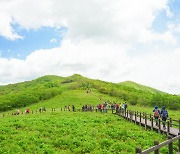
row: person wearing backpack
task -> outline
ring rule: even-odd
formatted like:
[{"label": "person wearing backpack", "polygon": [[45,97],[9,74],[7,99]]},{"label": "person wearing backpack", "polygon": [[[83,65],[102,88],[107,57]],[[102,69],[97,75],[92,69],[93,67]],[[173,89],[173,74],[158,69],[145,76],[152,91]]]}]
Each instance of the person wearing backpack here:
[{"label": "person wearing backpack", "polygon": [[124,109],[126,112],[127,107],[127,103],[125,101],[124,105]]},{"label": "person wearing backpack", "polygon": [[153,111],[154,113],[154,117],[156,122],[156,126],[158,126],[158,120],[160,116],[160,109],[159,111],[158,106],[155,106]]},{"label": "person wearing backpack", "polygon": [[168,115],[168,113],[166,109],[165,110],[165,106],[163,106],[161,110],[161,116],[163,125],[163,129],[166,129],[166,126],[165,126]]}]

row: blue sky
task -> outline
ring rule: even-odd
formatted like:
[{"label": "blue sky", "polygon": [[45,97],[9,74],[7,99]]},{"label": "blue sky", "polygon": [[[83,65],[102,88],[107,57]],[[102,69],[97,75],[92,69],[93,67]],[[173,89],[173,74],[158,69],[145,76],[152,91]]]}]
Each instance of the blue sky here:
[{"label": "blue sky", "polygon": [[104,81],[119,82],[129,80],[155,88],[170,93],[180,94],[180,61],[180,0],[150,0],[146,1],[142,0],[85,0],[77,0],[79,1],[69,0],[64,1],[50,0],[25,0],[1,0],[0,6],[0,84],[6,84],[30,80],[45,75],[54,74],[52,75],[67,76],[76,73],[92,78],[104,80]]},{"label": "blue sky", "polygon": [[60,46],[60,43],[63,38],[64,33],[67,31],[66,28],[62,28],[56,29],[58,28],[42,27],[41,28],[34,30],[32,29],[28,30],[20,28],[20,26],[16,25],[12,25],[13,29],[20,35],[24,37],[21,39],[14,40],[10,40],[1,36],[0,37],[0,47],[1,57],[6,58],[13,58],[24,59],[32,52],[36,50],[43,49],[49,49],[54,48]]},{"label": "blue sky", "polygon": [[167,29],[167,23],[176,23],[180,22],[180,11],[179,7],[180,5],[180,1],[178,0],[173,0],[175,1],[170,1],[168,6],[169,6],[170,11],[172,12],[172,16],[168,17],[167,18],[166,12],[167,11],[163,10],[157,13],[156,19],[154,21],[152,25],[152,28],[157,31],[161,33],[162,32],[166,31]]},{"label": "blue sky", "polygon": [[[14,40],[10,40],[2,36],[0,36],[0,56],[3,58],[13,58],[24,59],[32,52],[36,50],[43,49],[49,49],[60,46],[60,42],[62,41],[64,36],[67,31],[67,28],[63,27],[62,28],[50,27],[43,27],[36,29],[24,29],[17,24],[12,24],[12,26],[13,30],[19,35],[24,37],[21,39]],[[170,11],[173,13],[173,17],[167,17],[166,12],[166,10],[163,10],[157,13],[156,18],[153,22],[151,27],[153,31],[160,33],[166,32],[167,28],[167,24],[170,23],[176,23],[180,22],[180,11],[179,7],[180,5],[180,1],[176,0],[174,1],[170,1],[169,4]],[[50,41],[53,40],[55,41]],[[134,54],[133,52],[132,55]]]}]

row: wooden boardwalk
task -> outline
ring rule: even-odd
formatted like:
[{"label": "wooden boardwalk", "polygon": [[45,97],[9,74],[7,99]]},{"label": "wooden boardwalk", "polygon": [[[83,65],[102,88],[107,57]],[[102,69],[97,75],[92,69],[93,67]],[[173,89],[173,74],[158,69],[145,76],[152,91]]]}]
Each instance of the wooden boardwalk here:
[{"label": "wooden boardwalk", "polygon": [[116,111],[115,115],[116,114],[123,117],[128,120],[133,122],[141,126],[143,126],[146,128],[144,129],[149,128],[156,131],[160,133],[165,133],[169,135],[176,136],[178,136],[180,132],[178,128],[175,128],[171,126],[168,120],[167,119],[166,125],[166,129],[163,129],[162,121],[160,118],[158,121],[159,124],[156,127],[156,123],[155,119],[151,118],[147,118],[146,116],[140,116],[136,114],[131,114],[131,112],[129,111],[119,111],[121,110],[117,111]]}]

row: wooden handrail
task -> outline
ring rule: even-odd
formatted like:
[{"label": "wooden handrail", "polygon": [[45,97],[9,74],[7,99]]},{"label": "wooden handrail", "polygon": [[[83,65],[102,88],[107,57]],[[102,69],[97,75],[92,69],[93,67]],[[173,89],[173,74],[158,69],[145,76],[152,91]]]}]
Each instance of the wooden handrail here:
[{"label": "wooden handrail", "polygon": [[[179,135],[173,138],[169,137],[168,136],[168,140],[161,143],[157,145],[152,146],[152,147],[141,152],[140,152],[139,153],[136,149],[137,153],[136,151],[136,154],[150,154],[148,153],[156,151],[163,147],[167,145],[171,145],[169,147],[169,151],[173,152],[172,151],[172,145],[171,144],[175,141],[180,140],[180,133]],[[138,149],[139,149],[139,151],[141,151],[141,149],[139,148],[135,148]],[[180,149],[178,149],[178,151],[179,153],[180,151],[179,152]],[[178,146],[180,146],[180,141],[179,144]]]}]

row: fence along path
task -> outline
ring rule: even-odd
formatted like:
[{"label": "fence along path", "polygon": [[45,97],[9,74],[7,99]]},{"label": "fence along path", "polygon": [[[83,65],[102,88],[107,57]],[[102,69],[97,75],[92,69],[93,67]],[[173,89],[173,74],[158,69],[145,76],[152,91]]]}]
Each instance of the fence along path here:
[{"label": "fence along path", "polygon": [[[116,114],[122,116],[128,120],[130,120],[140,125],[145,127],[145,130],[148,126],[149,127],[153,130],[156,130],[161,133],[167,133],[168,139],[168,140],[163,142],[159,144],[159,142],[158,141],[154,141],[154,146],[150,147],[150,148],[143,151],[142,152],[141,148],[136,148],[136,154],[148,154],[152,152],[156,153],[154,154],[159,154],[159,149],[163,147],[168,145],[169,154],[173,154],[173,142],[178,141],[178,154],[180,154],[180,120],[172,120],[170,117],[166,123],[167,127],[165,130],[164,130],[161,123],[162,123],[161,119],[158,120],[158,126],[154,126],[155,122],[151,114],[148,115],[145,113],[142,114],[140,111],[140,113],[133,111],[124,111],[120,109],[121,110],[116,110]],[[174,126],[178,126],[179,129],[171,127],[174,125]],[[173,122],[178,122],[178,124],[174,124]],[[174,136],[176,136],[173,138],[171,137]],[[149,119],[148,117],[149,115]],[[172,136],[170,136],[171,134]],[[112,112],[113,114],[113,111]]]},{"label": "fence along path", "polygon": [[[167,119],[166,125],[166,129],[163,129],[162,120],[160,119],[158,119],[158,124],[156,127],[156,122],[154,118],[151,114],[142,113],[137,111],[133,111],[127,110],[125,111],[120,109],[115,111],[116,114],[125,118],[130,121],[135,122],[135,123],[145,127],[145,130],[148,127],[152,129],[152,130],[156,130],[160,133],[162,133],[163,132],[173,136],[177,136],[180,131],[180,120],[172,120],[171,118]],[[175,126],[179,128],[172,127]]]}]

